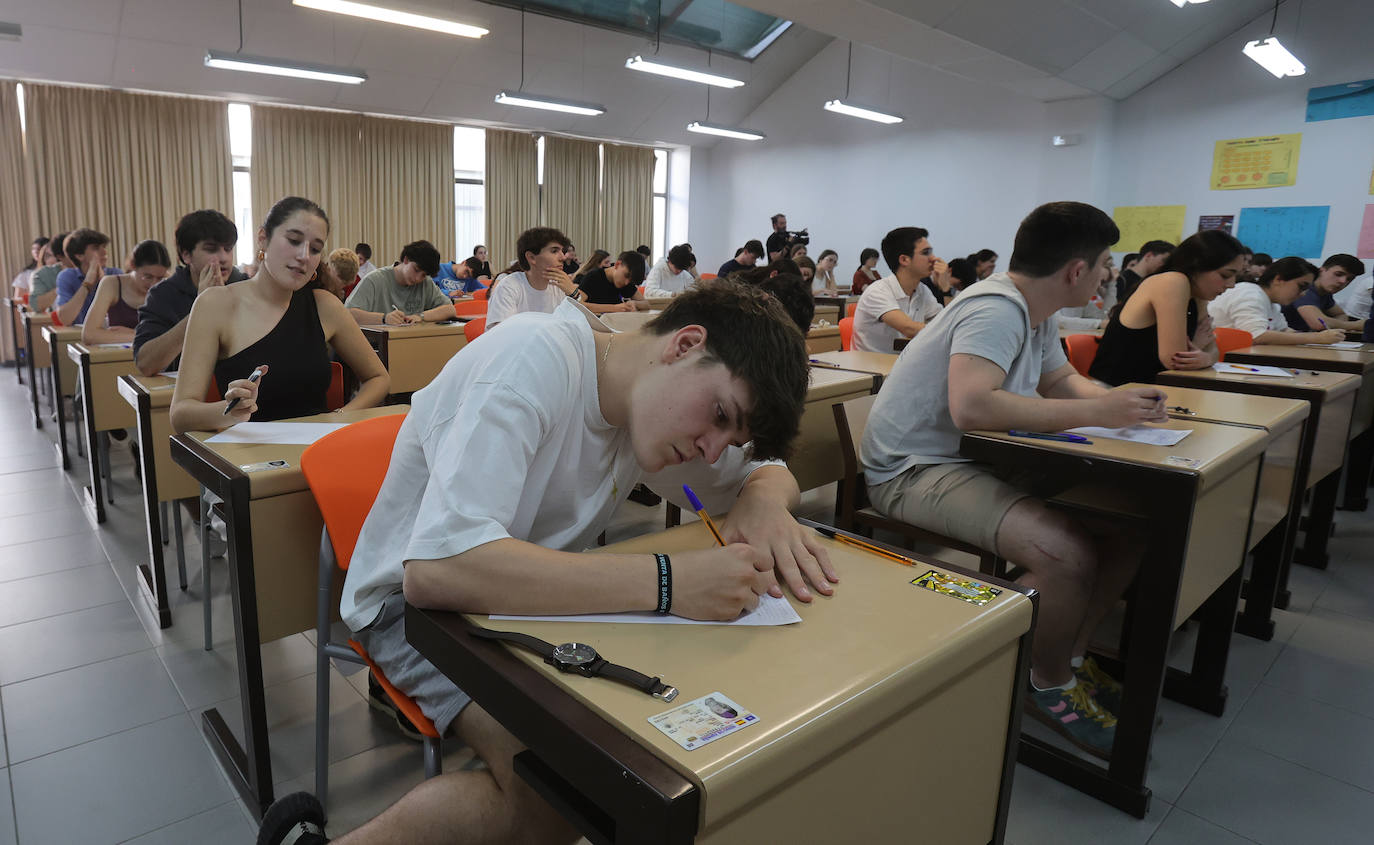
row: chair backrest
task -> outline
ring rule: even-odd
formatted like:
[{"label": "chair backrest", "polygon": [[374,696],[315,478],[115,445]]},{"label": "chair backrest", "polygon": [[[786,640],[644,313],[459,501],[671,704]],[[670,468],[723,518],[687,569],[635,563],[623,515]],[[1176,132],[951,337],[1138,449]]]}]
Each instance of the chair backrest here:
[{"label": "chair backrest", "polygon": [[489,292],[489,288],[482,288],[473,292],[473,297],[475,300],[484,301],[488,299]]},{"label": "chair backrest", "polygon": [[1068,336],[1065,340],[1069,361],[1080,374],[1086,377],[1098,351],[1100,340],[1097,336],[1088,334],[1077,334]]},{"label": "chair backrest", "polygon": [[488,302],[484,300],[474,300],[469,301],[454,303],[455,313],[461,316],[470,315],[485,316],[487,312]]},{"label": "chair backrest", "polygon": [[467,343],[470,343],[476,340],[485,331],[486,321],[486,317],[484,316],[471,320],[464,325],[464,332]]},{"label": "chair backrest", "polygon": [[839,321],[839,331],[842,351],[850,351],[852,347],[852,340],[854,321],[853,316],[847,316]]},{"label": "chair backrest", "polygon": [[1232,328],[1216,327],[1214,331],[1216,344],[1221,360],[1224,361],[1227,352],[1248,347],[1254,344],[1252,335],[1246,331]]},{"label": "chair backrest", "polygon": [[867,504],[865,486],[862,482],[862,470],[858,456],[858,445],[862,440],[867,421],[878,395],[871,394],[832,405],[836,425],[843,467],[843,474],[840,480],[838,501],[841,512],[836,518],[842,527],[853,526],[853,512]]},{"label": "chair backrest", "polygon": [[857,307],[857,303],[847,303],[845,310],[845,316],[851,318],[855,316],[856,311]]},{"label": "chair backrest", "polygon": [[331,411],[341,408],[346,402],[344,379],[344,370],[342,364],[337,361],[331,361],[331,378],[326,397],[326,408]]},{"label": "chair backrest", "polygon": [[703,281],[716,279],[718,277],[716,273],[701,273],[700,277]]},{"label": "chair backrest", "polygon": [[307,447],[301,458],[301,468],[322,515],[340,569],[347,569],[363,523],[375,500],[388,468],[397,432],[405,418],[405,414],[393,414],[357,422],[330,434]]}]

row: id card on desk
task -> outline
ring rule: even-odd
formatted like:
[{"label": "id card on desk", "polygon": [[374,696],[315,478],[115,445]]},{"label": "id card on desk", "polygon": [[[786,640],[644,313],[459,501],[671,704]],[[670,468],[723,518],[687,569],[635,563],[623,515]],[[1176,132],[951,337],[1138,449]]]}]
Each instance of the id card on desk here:
[{"label": "id card on desk", "polygon": [[757,722],[757,717],[719,692],[714,692],[665,712],[648,718],[650,723],[685,749],[690,751]]}]

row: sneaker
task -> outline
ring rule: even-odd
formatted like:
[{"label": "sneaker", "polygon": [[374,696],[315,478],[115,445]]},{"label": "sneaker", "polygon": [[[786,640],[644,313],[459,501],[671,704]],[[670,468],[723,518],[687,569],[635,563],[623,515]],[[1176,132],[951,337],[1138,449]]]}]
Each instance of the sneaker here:
[{"label": "sneaker", "polygon": [[297,792],[283,797],[272,804],[264,815],[257,839],[257,845],[323,845],[329,841],[323,831],[325,817],[322,805],[316,797],[307,792]]},{"label": "sneaker", "polygon": [[369,671],[368,678],[368,700],[371,707],[394,721],[399,732],[408,738],[416,741],[423,742],[425,738],[408,718],[405,714],[400,711],[378,682],[373,674]]},{"label": "sneaker", "polygon": [[128,438],[128,432],[124,429],[114,429],[109,431],[109,435],[114,441],[123,442]]},{"label": "sneaker", "polygon": [[1103,759],[1110,759],[1117,719],[1095,700],[1082,682],[1069,689],[1036,690],[1033,686],[1027,692],[1025,708],[1028,713],[1050,727],[1080,748]]},{"label": "sneaker", "polygon": [[1103,708],[1112,713],[1119,712],[1122,696],[1122,685],[1098,665],[1091,655],[1084,657],[1083,664],[1074,671],[1079,683],[1087,686],[1090,693]]}]

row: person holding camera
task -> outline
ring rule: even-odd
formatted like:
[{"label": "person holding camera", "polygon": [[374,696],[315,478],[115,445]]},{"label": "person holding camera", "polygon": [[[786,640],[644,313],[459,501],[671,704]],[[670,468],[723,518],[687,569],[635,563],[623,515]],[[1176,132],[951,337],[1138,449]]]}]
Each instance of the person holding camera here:
[{"label": "person holding camera", "polygon": [[773,229],[766,242],[766,248],[770,262],[783,258],[792,258],[791,251],[797,245],[804,245],[809,243],[809,234],[806,229],[796,232],[787,231],[787,219],[784,214],[778,213],[771,218]]}]

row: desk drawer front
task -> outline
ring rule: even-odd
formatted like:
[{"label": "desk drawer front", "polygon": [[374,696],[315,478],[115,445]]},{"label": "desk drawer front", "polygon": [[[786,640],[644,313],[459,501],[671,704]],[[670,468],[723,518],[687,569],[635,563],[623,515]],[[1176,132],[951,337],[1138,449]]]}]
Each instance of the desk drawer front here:
[{"label": "desk drawer front", "polygon": [[1175,629],[1190,616],[1242,565],[1246,539],[1242,529],[1248,525],[1260,463],[1257,457],[1244,467],[1202,494],[1195,505],[1174,623]]}]

